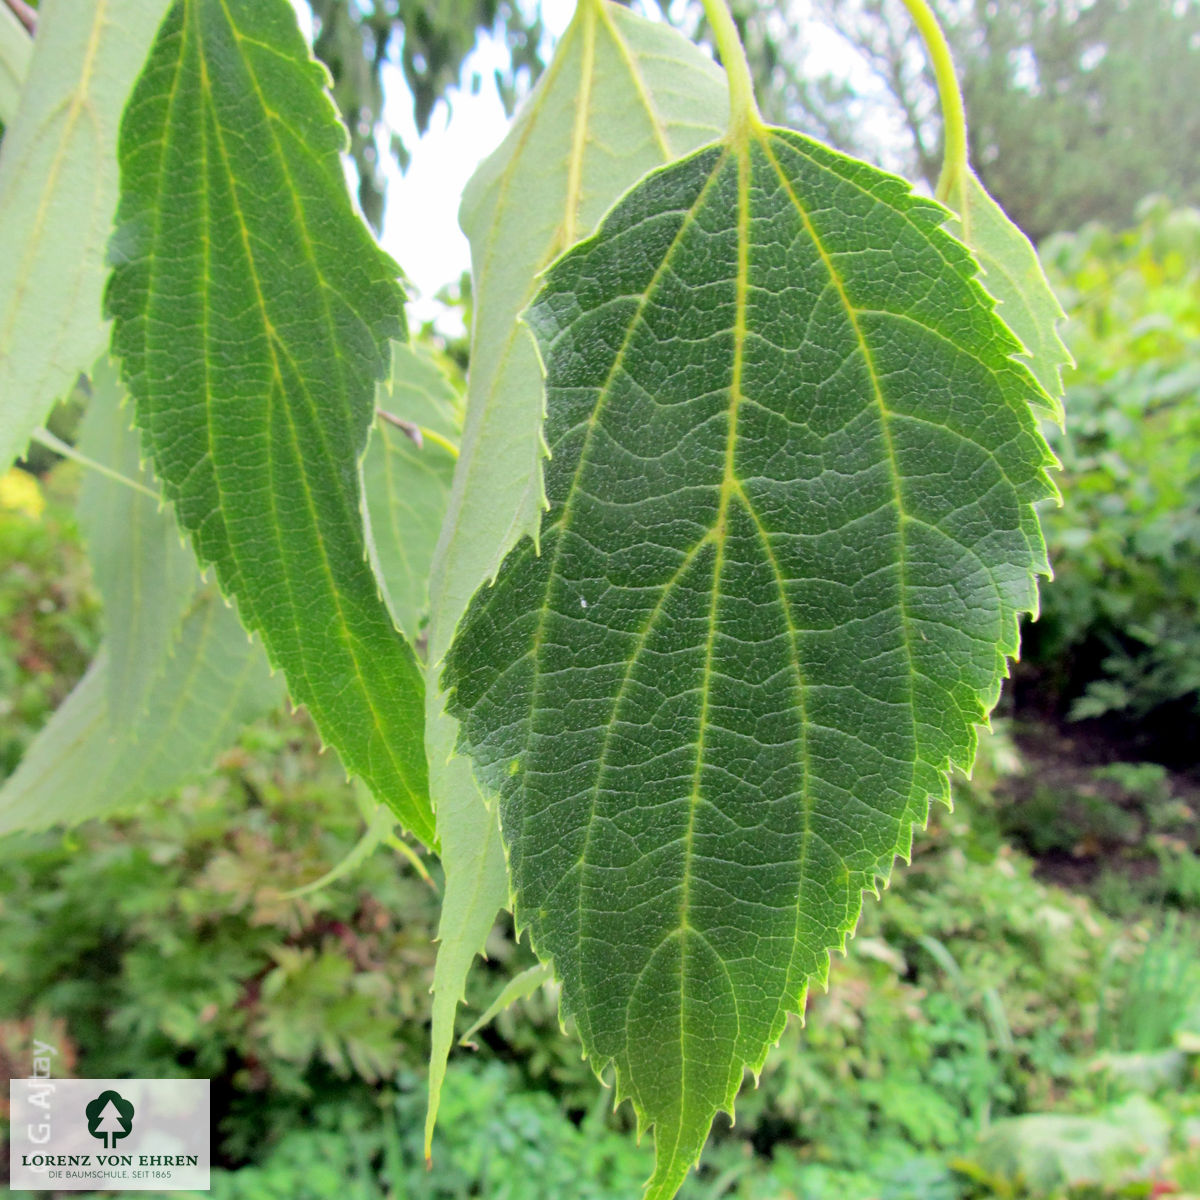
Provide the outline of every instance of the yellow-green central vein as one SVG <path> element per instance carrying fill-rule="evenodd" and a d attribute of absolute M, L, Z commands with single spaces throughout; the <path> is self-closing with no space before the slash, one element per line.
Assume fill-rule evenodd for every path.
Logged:
<path fill-rule="evenodd" d="M 209 98 L 212 122 L 222 166 L 230 182 L 230 196 L 250 280 L 262 320 L 276 386 L 285 397 L 287 390 L 279 355 L 283 354 L 292 370 L 301 395 L 307 403 L 327 455 L 332 453 L 315 401 L 293 357 L 274 329 L 260 282 L 245 216 L 239 203 L 236 171 L 232 168 L 212 94 L 203 50 L 198 55 L 203 90 Z M 414 799 L 420 795 L 409 780 L 407 766 L 384 728 L 379 707 L 374 701 L 355 638 L 351 632 L 336 579 L 323 539 L 318 535 L 315 541 L 320 562 L 336 614 L 338 639 L 348 653 L 377 738 L 397 777 Z M 247 61 L 243 59 L 247 76 L 262 111 L 264 122 L 274 144 L 278 162 L 287 182 L 300 241 L 316 276 L 330 334 L 335 335 L 332 312 L 300 205 L 300 195 L 295 187 L 282 148 L 271 124 L 271 110 Z M 307 474 L 303 469 L 304 457 L 291 408 L 285 401 L 282 405 L 305 505 L 314 529 L 319 529 L 318 512 Z M 277 511 L 270 527 L 282 560 L 287 556 Z M 305 654 L 300 655 L 302 671 L 309 684 L 309 703 L 320 705 L 320 692 L 312 686 Z M 240 41 L 240 34 L 224 0 L 219 3 L 233 39 Z M 297 607 L 290 571 L 281 573 L 294 611 Z M 344 400 L 348 401 L 344 362 L 337 355 Z M 265 439 L 269 473 L 273 475 L 274 461 L 271 438 Z M 268 490 L 273 506 L 278 493 L 273 485 Z M 346 515 L 346 496 L 338 494 Z M 274 395 L 268 395 L 268 405 L 274 402 Z"/>
<path fill-rule="evenodd" d="M 921 747 L 916 718 L 915 665 L 912 649 L 913 637 L 907 604 L 907 542 L 905 528 L 906 518 L 900 472 L 890 425 L 891 413 L 887 406 L 871 349 L 860 325 L 858 311 L 850 299 L 844 280 L 823 243 L 807 211 L 774 153 L 769 132 L 763 129 L 757 136 L 763 150 L 821 260 L 855 337 L 870 383 L 887 457 L 890 479 L 897 516 L 898 601 L 908 673 L 909 702 L 907 708 L 910 715 L 914 750 L 920 759 Z"/>
<path fill-rule="evenodd" d="M 539 710 L 542 679 L 539 660 L 550 608 L 550 593 L 556 579 L 563 546 L 594 434 L 618 373 L 621 369 L 645 310 L 653 298 L 685 236 L 719 177 L 725 160 L 723 155 L 716 160 L 710 174 L 690 207 L 638 301 L 606 377 L 598 391 L 596 403 L 589 416 L 577 464 L 563 501 L 561 514 L 554 524 L 543 531 L 544 536 L 558 533 L 546 575 L 546 583 L 529 654 L 533 664 L 533 683 L 528 709 L 530 715 L 523 750 L 527 753 L 534 730 L 534 717 Z M 593 793 L 592 806 L 585 828 L 584 844 L 581 860 L 585 859 L 595 818 L 598 791 Z M 582 888 L 583 874 L 581 870 L 576 909 L 580 914 L 579 940 L 582 941 Z M 521 830 L 514 840 L 523 836 L 528 813 L 522 816 Z M 582 1007 L 577 1017 L 581 1025 L 586 1021 L 585 1011 Z"/>

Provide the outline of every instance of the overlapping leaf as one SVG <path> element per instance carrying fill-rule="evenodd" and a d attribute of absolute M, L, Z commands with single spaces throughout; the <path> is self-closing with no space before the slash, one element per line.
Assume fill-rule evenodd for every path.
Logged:
<path fill-rule="evenodd" d="M 235 740 L 244 726 L 283 702 L 282 678 L 271 675 L 261 644 L 249 638 L 213 584 L 203 582 L 190 553 L 180 543 L 176 523 L 158 498 L 154 476 L 137 463 L 137 440 L 109 365 L 103 360 L 92 374 L 93 393 L 82 430 L 80 450 L 145 491 L 97 473 L 88 475 L 80 496 L 80 520 L 88 534 L 88 555 L 104 601 L 106 643 L 85 675 L 30 746 L 12 777 L 0 789 L 0 833 L 35 830 L 132 810 L 167 795 L 211 768 L 217 755 Z"/>
<path fill-rule="evenodd" d="M 657 1165 L 648 1194 L 670 1197 L 698 1155 L 716 1110 L 731 1107 L 745 1067 L 756 1069 L 856 921 L 863 891 L 885 877 L 955 765 L 966 767 L 1018 640 L 1018 614 L 1036 607 L 1035 574 L 1048 570 L 1033 502 L 1054 493 L 1045 471 L 1053 463 L 1030 408 L 1046 396 L 1014 355 L 1021 347 L 994 314 L 965 249 L 938 228 L 946 213 L 893 178 L 794 134 L 754 127 L 652 175 L 627 194 L 593 237 L 555 264 L 529 313 L 547 368 L 550 509 L 538 553 L 528 539 L 509 555 L 494 586 L 476 595 L 448 657 L 443 681 L 484 785 L 498 793 L 518 920 L 563 985 L 563 1001 L 597 1070 L 614 1066 L 618 1092 L 656 1132 Z"/>
<path fill-rule="evenodd" d="M 441 620 L 440 650 L 448 646 L 456 622 L 481 580 L 492 576 L 509 548 L 525 533 L 535 533 L 545 504 L 541 473 L 542 374 L 531 339 L 516 319 L 535 292 L 537 274 L 559 253 L 590 232 L 615 199 L 646 172 L 719 136 L 728 108 L 723 76 L 713 63 L 672 29 L 640 18 L 605 0 L 582 0 L 546 74 L 499 148 L 480 165 L 464 193 L 459 221 L 471 242 L 476 306 L 463 452 L 433 579 L 433 593 L 447 618 Z"/>
<path fill-rule="evenodd" d="M 466 427 L 454 490 L 433 569 L 429 661 L 440 663 L 471 594 L 494 574 L 505 553 L 523 534 L 535 535 L 542 508 L 542 375 L 535 348 L 518 315 L 535 291 L 537 275 L 556 254 L 589 232 L 620 193 L 653 167 L 695 148 L 719 133 L 729 106 L 723 74 L 680 34 L 600 0 L 582 0 L 550 66 L 501 146 L 480 166 L 464 197 L 460 220 L 471 241 L 476 304 Z M 454 754 L 457 730 L 431 680 L 427 709 L 430 773 L 446 880 L 435 978 L 427 1154 L 466 975 L 507 896 L 507 878 L 496 818 L 479 796 L 468 763 Z"/>
<path fill-rule="evenodd" d="M 981 267 L 983 286 L 998 303 L 999 313 L 1023 344 L 1023 357 L 1049 399 L 1048 413 L 1059 422 L 1063 421 L 1061 371 L 1072 364 L 1072 357 L 1058 333 L 1058 323 L 1066 317 L 1050 286 L 1033 245 L 990 196 L 974 172 L 966 168 L 949 191 L 948 202 L 959 218 L 948 226 L 973 252 Z"/>
<path fill-rule="evenodd" d="M 82 6 L 69 0 L 49 0 L 39 9 L 37 37 L 16 116 L 6 130 L 0 152 L 0 473 L 19 455 L 56 400 L 89 368 L 106 340 L 101 315 L 105 250 L 117 202 L 116 146 L 120 114 L 168 0 L 99 0 Z M 11 12 L 2 12 L 0 20 L 13 20 Z"/>
<path fill-rule="evenodd" d="M 307 705 L 322 735 L 418 837 L 433 842 L 423 743 L 423 682 L 413 651 L 393 624 L 367 558 L 358 469 L 374 412 L 376 382 L 386 372 L 390 340 L 405 334 L 397 267 L 379 250 L 349 202 L 339 156 L 346 139 L 324 87 L 325 73 L 308 53 L 288 0 L 175 0 L 123 119 L 120 150 L 122 194 L 112 252 L 116 263 L 106 300 L 115 319 L 114 344 L 155 469 L 202 562 L 214 564 L 223 590 L 235 597 L 244 623 L 261 634 L 272 660 L 285 670 L 293 699 Z"/>
<path fill-rule="evenodd" d="M 457 457 L 457 444 L 461 434 L 457 392 L 429 352 L 398 344 L 393 347 L 392 369 L 386 388 L 380 388 L 380 412 L 363 463 L 363 483 L 377 571 L 398 625 L 412 639 L 416 639 L 429 610 L 429 570 L 447 503 Z"/>

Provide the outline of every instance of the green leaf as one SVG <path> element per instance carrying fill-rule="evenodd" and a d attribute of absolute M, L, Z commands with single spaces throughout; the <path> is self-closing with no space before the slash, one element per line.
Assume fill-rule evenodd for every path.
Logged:
<path fill-rule="evenodd" d="M 1018 641 L 1018 614 L 1036 608 L 1036 574 L 1048 571 L 1034 503 L 1055 492 L 1046 472 L 1053 462 L 1030 407 L 1041 395 L 960 244 L 938 229 L 946 212 L 896 179 L 795 134 L 746 122 L 738 136 L 655 173 L 625 195 L 594 236 L 554 264 L 529 314 L 547 369 L 550 510 L 540 542 L 521 542 L 464 617 L 442 680 L 485 788 L 498 792 L 518 924 L 554 971 L 596 1071 L 614 1066 L 618 1098 L 632 1099 L 640 1126 L 654 1125 L 658 1160 L 649 1195 L 671 1197 L 701 1150 L 715 1111 L 731 1108 L 745 1068 L 755 1070 L 856 923 L 863 893 L 885 878 L 955 766 L 966 768 Z"/>
<path fill-rule="evenodd" d="M 116 146 L 119 117 L 166 5 L 166 0 L 101 0 L 82 6 L 69 0 L 49 0 L 40 7 L 38 32 L 17 114 L 0 143 L 0 474 L 18 457 L 53 405 L 90 366 L 106 341 L 101 311 L 105 250 L 117 202 Z"/>
<path fill-rule="evenodd" d="M 250 640 L 213 585 L 204 585 L 196 592 L 180 626 L 173 653 L 145 692 L 145 711 L 134 726 L 114 720 L 109 705 L 112 692 L 107 653 L 102 649 L 87 672 L 27 750 L 16 771 L 0 789 L 0 834 L 38 830 L 126 812 L 163 797 L 210 770 L 217 755 L 236 740 L 244 727 L 276 707 L 284 699 L 280 678 L 270 676 L 261 645 Z"/>
<path fill-rule="evenodd" d="M 377 570 L 397 625 L 414 641 L 429 610 L 428 582 L 430 566 L 446 506 L 457 457 L 457 444 L 461 434 L 458 412 L 458 396 L 454 386 L 428 352 L 400 344 L 394 345 L 392 371 L 387 388 L 380 388 L 380 413 L 363 462 L 363 482 Z M 400 428 L 391 417 L 404 422 Z"/>
<path fill-rule="evenodd" d="M 375 244 L 349 202 L 339 155 L 346 138 L 325 88 L 325 71 L 310 57 L 288 0 L 177 0 L 165 21 L 123 121 L 120 150 L 122 192 L 107 301 L 115 318 L 114 345 L 154 467 L 202 563 L 214 563 L 222 589 L 235 598 L 244 624 L 261 634 L 272 662 L 285 671 L 293 698 L 308 707 L 322 735 L 416 836 L 433 842 L 423 743 L 423 681 L 414 653 L 392 621 L 368 560 L 358 468 L 374 413 L 376 383 L 386 370 L 390 339 L 404 337 L 402 297 L 395 265 Z"/>
<path fill-rule="evenodd" d="M 366 822 L 366 828 L 359 840 L 343 858 L 320 876 L 308 883 L 281 893 L 281 899 L 296 899 L 316 892 L 332 885 L 356 871 L 392 835 L 396 828 L 395 816 L 386 805 L 375 805 Z"/>
<path fill-rule="evenodd" d="M 195 561 L 161 499 L 115 483 L 96 472 L 86 473 L 79 493 L 78 520 L 104 607 L 109 717 L 117 726 L 128 723 L 132 736 L 160 664 L 172 654 L 184 613 L 192 602 L 200 581 Z M 91 372 L 92 398 L 80 428 L 79 451 L 127 478 L 144 484 L 157 494 L 158 482 L 141 468 L 138 439 L 131 426 L 132 410 L 123 407 L 123 395 L 113 365 L 103 355 Z"/>
<path fill-rule="evenodd" d="M 466 426 L 452 499 L 433 567 L 429 662 L 439 665 L 471 594 L 494 574 L 505 553 L 523 534 L 535 535 L 542 508 L 542 372 L 532 340 L 516 318 L 534 293 L 538 275 L 553 257 L 591 229 L 620 193 L 650 169 L 699 146 L 719 133 L 729 106 L 723 74 L 679 33 L 600 0 L 582 0 L 552 62 L 500 147 L 479 167 L 464 196 L 460 220 L 471 241 L 476 303 Z M 468 761 L 454 755 L 458 725 L 443 712 L 443 695 L 432 685 L 427 698 L 427 732 L 432 788 L 446 879 L 435 976 L 426 1153 L 430 1145 L 447 1057 L 454 1039 L 454 1017 L 470 968 L 509 893 L 496 816 L 479 796 Z"/>
<path fill-rule="evenodd" d="M 462 454 L 431 587 L 442 614 L 435 662 L 449 644 L 455 623 L 483 578 L 492 577 L 510 547 L 523 535 L 536 533 L 544 505 L 541 428 L 544 406 L 541 368 L 531 339 L 517 318 L 534 293 L 538 274 L 555 256 L 591 231 L 616 198 L 648 171 L 720 136 L 729 104 L 722 74 L 713 62 L 669 27 L 640 18 L 605 0 L 582 0 L 543 79 L 498 149 L 481 164 L 464 192 L 459 220 L 471 243 L 476 317 L 472 330 L 471 367 Z"/>
<path fill-rule="evenodd" d="M 507 872 L 496 814 L 486 806 L 475 785 L 469 762 L 460 756 L 448 757 L 457 735 L 457 724 L 439 708 L 429 712 L 427 729 L 430 737 L 430 778 L 435 800 L 444 885 L 433 986 L 432 1021 L 429 1072 L 429 1097 L 425 1126 L 425 1156 L 429 1160 L 449 1054 L 454 1040 L 454 1021 L 458 1005 L 464 999 L 466 979 L 476 955 L 482 953 L 486 938 L 508 898 Z"/>
<path fill-rule="evenodd" d="M 1011 221 L 969 168 L 952 188 L 948 200 L 959 220 L 948 223 L 948 229 L 970 248 L 981 266 L 983 286 L 998 303 L 998 312 L 1023 345 L 1022 357 L 1045 392 L 1044 407 L 1060 425 L 1063 421 L 1061 369 L 1072 365 L 1073 358 L 1059 335 L 1057 324 L 1066 317 L 1049 283 L 1034 247 L 1024 233 Z"/>
<path fill-rule="evenodd" d="M 542 963 L 538 963 L 521 972 L 507 982 L 482 1014 L 458 1040 L 461 1046 L 473 1046 L 473 1040 L 476 1034 L 491 1023 L 498 1015 L 517 1002 L 532 995 L 545 984 L 552 981 L 552 975 L 548 966 Z"/>
<path fill-rule="evenodd" d="M 0 4 L 0 124 L 10 125 L 17 111 L 21 91 L 25 82 L 32 53 L 32 39 L 11 8 Z"/>

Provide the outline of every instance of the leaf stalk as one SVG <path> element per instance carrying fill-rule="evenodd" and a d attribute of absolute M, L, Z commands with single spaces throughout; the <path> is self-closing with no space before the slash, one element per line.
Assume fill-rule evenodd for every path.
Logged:
<path fill-rule="evenodd" d="M 935 198 L 946 203 L 957 182 L 964 178 L 968 167 L 968 151 L 965 107 L 946 36 L 927 0 L 902 0 L 917 28 L 934 71 L 943 117 L 943 165 L 935 190 Z"/>
<path fill-rule="evenodd" d="M 755 97 L 753 80 L 739 33 L 726 0 L 703 0 L 703 7 L 714 36 L 717 51 L 728 78 L 730 93 L 730 133 L 734 136 L 762 127 L 763 122 Z"/>
<path fill-rule="evenodd" d="M 104 477 L 149 497 L 161 505 L 164 500 L 159 493 L 139 482 L 134 480 L 82 453 L 44 428 L 38 428 L 33 431 L 32 440 L 55 453 L 99 474 Z"/>

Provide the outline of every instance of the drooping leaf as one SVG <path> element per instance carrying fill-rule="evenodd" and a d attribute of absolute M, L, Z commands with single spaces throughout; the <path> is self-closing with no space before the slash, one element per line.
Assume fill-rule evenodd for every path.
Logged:
<path fill-rule="evenodd" d="M 554 265 L 528 315 L 547 367 L 548 511 L 539 554 L 529 538 L 510 553 L 494 586 L 476 595 L 445 662 L 451 709 L 486 788 L 498 792 L 518 924 L 562 983 L 562 997 L 597 1071 L 614 1066 L 617 1091 L 655 1131 L 657 1164 L 648 1195 L 671 1197 L 702 1148 L 715 1111 L 731 1108 L 745 1068 L 756 1069 L 858 918 L 862 894 L 886 877 L 954 766 L 967 767 L 1018 640 L 1018 614 L 1036 608 L 1036 574 L 1048 570 L 1033 502 L 1054 493 L 1046 472 L 1053 461 L 1030 408 L 1042 396 L 960 245 L 938 229 L 946 213 L 893 178 L 790 132 L 752 127 L 651 176 L 628 193 L 592 237 Z"/>
<path fill-rule="evenodd" d="M 97 472 L 87 472 L 80 490 L 78 518 L 103 606 L 107 658 L 108 710 L 111 722 L 128 728 L 131 737 L 139 736 L 138 716 L 163 663 L 173 652 L 183 616 L 201 583 L 195 562 L 169 512 L 164 512 L 162 499 L 117 484 Z M 85 455 L 158 493 L 157 481 L 141 468 L 138 439 L 132 428 L 132 409 L 122 406 L 122 392 L 113 366 L 104 354 L 91 372 L 92 397 L 80 429 L 78 448 Z"/>
<path fill-rule="evenodd" d="M 10 125 L 17 111 L 20 94 L 25 81 L 32 52 L 32 39 L 11 8 L 0 5 L 0 124 Z"/>
<path fill-rule="evenodd" d="M 439 944 L 434 976 L 427 1112 L 425 1126 L 425 1156 L 429 1160 L 449 1055 L 454 1039 L 454 1016 L 465 995 L 466 978 L 498 915 L 508 901 L 508 881 L 498 821 L 477 790 L 468 761 L 449 754 L 457 733 L 457 724 L 439 708 L 427 714 L 430 743 L 430 782 L 435 800 L 441 859 L 445 878 L 438 932 Z"/>
<path fill-rule="evenodd" d="M 102 648 L 86 674 L 36 737 L 13 774 L 0 789 L 0 834 L 34 831 L 127 812 L 165 796 L 210 770 L 218 754 L 234 742 L 244 727 L 283 702 L 282 678 L 270 675 L 261 645 L 248 637 L 214 585 L 200 586 L 182 620 L 173 654 L 149 686 L 136 727 L 114 720 L 108 704 L 112 693 L 107 653 Z"/>
<path fill-rule="evenodd" d="M 947 227 L 974 252 L 981 268 L 983 286 L 997 302 L 999 314 L 1024 345 L 1022 357 L 1046 393 L 1048 413 L 1059 423 L 1063 421 L 1061 373 L 1073 360 L 1056 327 L 1066 316 L 1051 288 L 1037 254 L 1029 239 L 1007 216 L 969 168 L 954 184 L 947 201 L 959 217 Z"/>
<path fill-rule="evenodd" d="M 394 626 L 368 560 L 358 468 L 374 413 L 375 385 L 386 369 L 390 339 L 405 336 L 396 265 L 377 247 L 350 205 L 339 156 L 346 138 L 324 86 L 326 75 L 308 53 L 288 0 L 177 0 L 166 19 L 124 117 L 120 148 L 122 191 L 107 302 L 115 318 L 114 345 L 154 467 L 202 563 L 214 563 L 222 589 L 235 598 L 244 624 L 261 634 L 272 661 L 285 671 L 293 698 L 308 707 L 321 734 L 412 832 L 430 844 L 434 838 L 423 747 L 423 681 L 413 650 Z"/>
<path fill-rule="evenodd" d="M 461 433 L 456 389 L 429 353 L 399 343 L 393 347 L 392 370 L 387 387 L 380 389 L 379 403 L 384 413 L 377 419 L 363 464 L 363 482 L 377 572 L 398 625 L 410 639 L 415 639 L 429 610 L 429 572 L 451 485 Z M 405 422 L 401 428 L 391 418 Z"/>
<path fill-rule="evenodd" d="M 138 440 L 110 364 L 102 358 L 93 371 L 91 400 L 81 429 L 80 449 L 97 464 L 129 482 L 96 472 L 86 476 L 78 506 L 92 568 L 103 598 L 106 641 L 87 673 L 31 744 L 13 776 L 0 789 L 0 833 L 40 829 L 128 811 L 166 795 L 209 770 L 218 754 L 235 740 L 243 727 L 283 702 L 282 677 L 272 676 L 260 642 L 250 639 L 213 584 L 204 582 L 169 510 L 155 496 L 158 481 L 138 461 Z"/>
<path fill-rule="evenodd" d="M 591 230 L 613 201 L 648 170 L 718 136 L 729 106 L 724 76 L 711 61 L 676 32 L 602 0 L 582 0 L 552 62 L 500 147 L 482 164 L 467 189 L 459 219 L 471 242 L 476 305 L 466 428 L 450 506 L 433 566 L 429 662 L 440 663 L 471 594 L 494 574 L 505 553 L 522 535 L 535 534 L 541 510 L 543 384 L 535 347 L 517 316 L 535 292 L 537 275 L 554 256 Z M 509 892 L 495 813 L 483 805 L 467 762 L 454 754 L 457 724 L 445 714 L 434 671 L 428 688 L 427 727 L 431 781 L 446 879 L 434 987 L 433 1026 L 426 1146 L 428 1154 L 446 1062 L 454 1037 L 454 1017 L 470 967 Z"/>
<path fill-rule="evenodd" d="M 120 114 L 168 0 L 99 0 L 82 6 L 69 0 L 48 0 L 39 8 L 38 33 L 16 116 L 0 144 L 0 473 L 22 452 L 56 400 L 88 369 L 106 340 L 101 311 L 105 250 L 117 202 L 116 144 Z"/>

